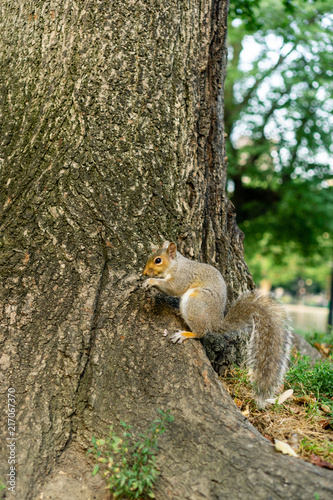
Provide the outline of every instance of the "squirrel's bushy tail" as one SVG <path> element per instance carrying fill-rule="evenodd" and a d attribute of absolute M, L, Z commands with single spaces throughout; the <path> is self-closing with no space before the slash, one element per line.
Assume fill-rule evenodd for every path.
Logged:
<path fill-rule="evenodd" d="M 292 334 L 288 324 L 289 323 L 287 314 L 283 307 L 281 306 L 267 294 L 262 294 L 257 291 L 250 291 L 243 294 L 233 303 L 223 321 L 222 326 L 223 331 L 239 329 L 252 323 L 253 327 L 247 349 L 247 364 L 251 380 L 256 392 L 259 407 L 264 407 L 266 399 L 270 397 L 281 384 L 288 365 L 289 355 L 292 339 Z"/>

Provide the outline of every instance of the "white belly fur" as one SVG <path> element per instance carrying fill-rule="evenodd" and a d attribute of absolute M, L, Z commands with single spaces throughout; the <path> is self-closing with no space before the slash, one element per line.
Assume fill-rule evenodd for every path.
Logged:
<path fill-rule="evenodd" d="M 183 316 L 187 307 L 188 301 L 190 296 L 193 292 L 193 289 L 190 288 L 182 295 L 180 303 L 180 311 Z"/>

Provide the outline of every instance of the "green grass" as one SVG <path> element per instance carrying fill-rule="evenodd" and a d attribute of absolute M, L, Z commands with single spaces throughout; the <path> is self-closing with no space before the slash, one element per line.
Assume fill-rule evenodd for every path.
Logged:
<path fill-rule="evenodd" d="M 301 443 L 301 447 L 306 451 L 310 453 L 314 453 L 315 455 L 324 457 L 325 458 L 330 458 L 330 455 L 333 454 L 333 443 L 329 441 L 320 441 L 312 439 L 306 438 L 304 439 L 303 439 Z"/>
<path fill-rule="evenodd" d="M 132 499 L 136 499 L 143 496 L 155 498 L 153 491 L 153 485 L 159 473 L 156 464 L 156 459 L 155 454 L 157 450 L 158 437 L 165 431 L 165 423 L 172 422 L 174 417 L 167 411 L 165 414 L 162 410 L 158 410 L 161 417 L 153 421 L 144 434 L 133 435 L 131 431 L 132 427 L 123 422 L 121 424 L 124 430 L 121 437 L 117 436 L 111 425 L 109 435 L 104 439 L 100 439 L 92 438 L 93 448 L 87 451 L 93 454 L 96 460 L 96 464 L 93 471 L 93 476 L 100 471 L 102 463 L 102 471 L 107 483 L 107 485 L 114 497 Z"/>
<path fill-rule="evenodd" d="M 333 365 L 332 361 L 329 357 L 324 361 L 317 361 L 312 367 L 310 357 L 304 356 L 299 358 L 293 359 L 294 363 L 286 374 L 285 381 L 286 385 L 290 387 L 294 390 L 295 395 L 307 395 L 316 397 L 316 401 L 310 408 L 311 411 L 316 411 L 319 405 L 324 405 L 330 409 L 330 416 L 333 421 Z"/>
<path fill-rule="evenodd" d="M 320 344 L 324 343 L 325 344 L 332 345 L 333 343 L 333 331 L 331 328 L 330 331 L 326 333 L 315 332 L 306 332 L 295 330 L 297 334 L 298 333 L 304 337 L 312 346 L 316 343 Z"/>

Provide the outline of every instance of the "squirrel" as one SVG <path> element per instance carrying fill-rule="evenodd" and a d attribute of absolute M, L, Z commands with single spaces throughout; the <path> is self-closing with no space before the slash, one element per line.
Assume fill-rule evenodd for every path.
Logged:
<path fill-rule="evenodd" d="M 254 325 L 247 347 L 247 364 L 251 381 L 256 391 L 258 407 L 265 407 L 265 400 L 270 397 L 281 384 L 288 364 L 292 335 L 288 327 L 287 315 L 283 308 L 267 294 L 261 294 L 258 290 L 244 292 L 231 305 L 225 317 L 224 314 L 227 300 L 226 285 L 221 273 L 213 266 L 188 259 L 179 253 L 175 243 L 166 241 L 163 246 L 149 257 L 142 274 L 149 277 L 142 285 L 146 288 L 154 287 L 169 296 L 180 297 L 180 313 L 186 324 L 190 327 L 190 331 L 178 331 L 171 335 L 170 340 L 175 343 L 181 343 L 186 339 L 203 337 L 206 333 L 211 332 L 222 334 L 230 330 L 240 329 L 250 324 Z"/>

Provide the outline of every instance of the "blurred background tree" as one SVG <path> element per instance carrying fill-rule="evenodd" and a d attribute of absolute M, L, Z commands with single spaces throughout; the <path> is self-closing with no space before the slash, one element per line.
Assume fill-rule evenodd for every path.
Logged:
<path fill-rule="evenodd" d="M 229 195 L 236 207 L 238 223 L 246 235 L 244 244 L 246 259 L 257 283 L 265 279 L 274 286 L 290 286 L 302 279 L 307 287 L 327 289 L 332 261 L 333 197 L 332 133 L 333 129 L 333 100 L 332 96 L 333 56 L 333 2 L 326 0 L 273 0 L 238 0 L 230 3 L 229 28 L 229 65 L 225 94 L 225 122 L 229 137 L 228 146 L 229 176 L 228 187 Z"/>

